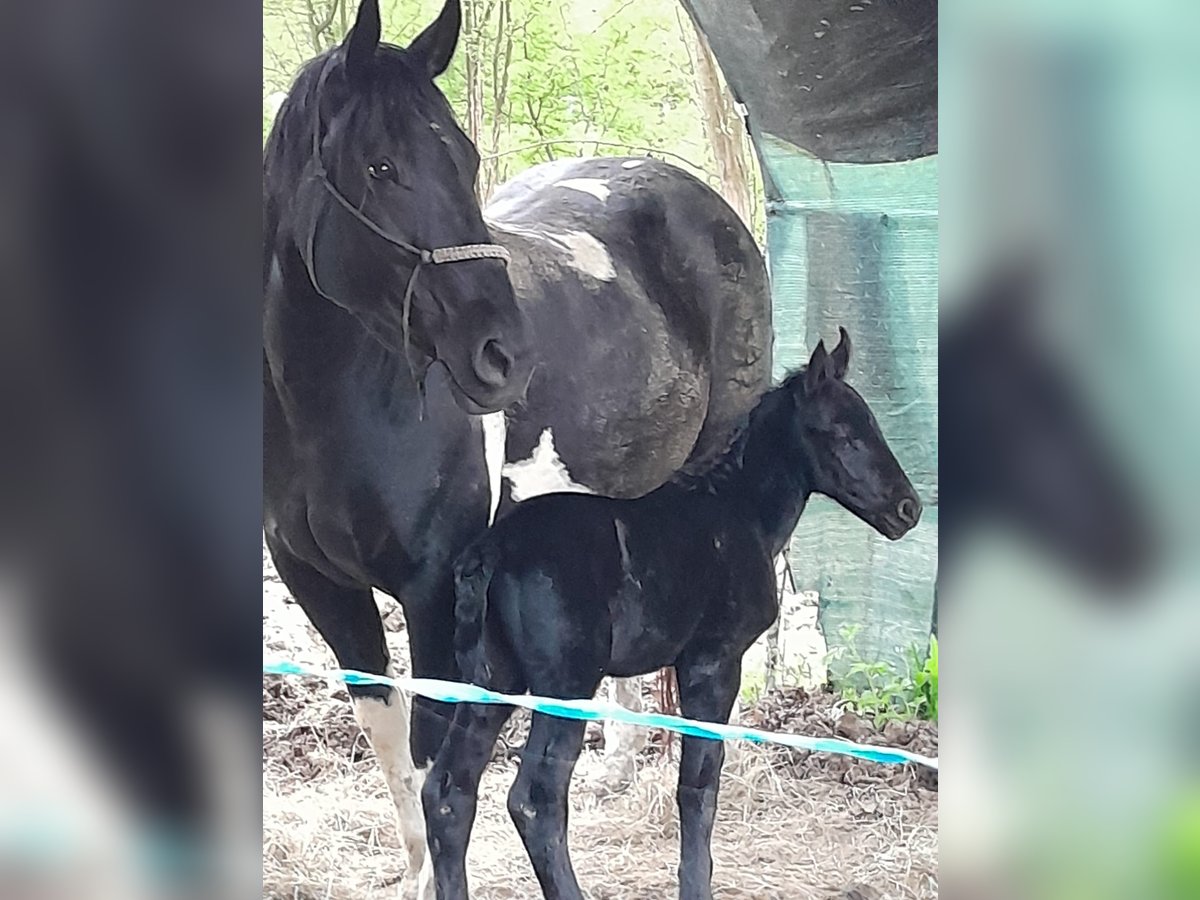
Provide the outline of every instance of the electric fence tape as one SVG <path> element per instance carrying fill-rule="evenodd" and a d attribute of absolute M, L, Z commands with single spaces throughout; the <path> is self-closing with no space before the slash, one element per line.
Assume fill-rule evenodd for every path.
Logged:
<path fill-rule="evenodd" d="M 516 706 L 559 717 L 596 721 L 608 720 L 649 728 L 659 728 L 685 735 L 715 740 L 742 740 L 759 744 L 777 744 L 812 752 L 840 754 L 884 764 L 915 763 L 938 771 L 938 759 L 895 748 L 860 744 L 839 739 L 770 732 L 745 726 L 697 721 L 667 714 L 634 712 L 619 705 L 593 700 L 567 700 L 527 695 L 508 695 L 466 683 L 426 678 L 391 677 L 344 669 L 321 669 L 282 660 L 263 663 L 263 675 L 291 675 L 341 681 L 349 685 L 380 684 L 437 701 L 452 703 L 480 703 Z"/>

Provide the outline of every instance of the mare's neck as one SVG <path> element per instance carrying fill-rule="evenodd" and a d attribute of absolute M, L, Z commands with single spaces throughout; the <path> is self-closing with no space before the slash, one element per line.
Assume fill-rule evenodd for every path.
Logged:
<path fill-rule="evenodd" d="M 773 556 L 779 554 L 787 544 L 812 492 L 810 469 L 802 449 L 791 444 L 787 438 L 793 431 L 782 418 L 793 415 L 790 398 L 776 388 L 775 396 L 766 398 L 754 412 L 741 443 L 740 453 L 734 449 L 740 461 L 729 467 L 728 475 L 715 483 L 716 496 L 744 511 L 762 531 L 768 542 Z"/>
<path fill-rule="evenodd" d="M 418 389 L 403 355 L 377 341 L 354 315 L 314 291 L 298 255 L 292 249 L 279 260 L 279 267 L 270 279 L 265 298 L 264 339 L 267 359 L 283 405 L 293 423 L 315 416 L 320 426 L 327 429 L 339 409 L 367 404 L 388 409 L 396 419 L 418 419 Z"/>

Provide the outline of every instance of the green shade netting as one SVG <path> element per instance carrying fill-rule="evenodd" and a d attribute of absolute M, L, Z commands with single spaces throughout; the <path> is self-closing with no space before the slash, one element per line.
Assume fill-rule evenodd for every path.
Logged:
<path fill-rule="evenodd" d="M 828 164 L 769 134 L 758 134 L 757 143 L 768 188 L 767 251 L 773 286 L 776 376 L 803 364 L 821 337 L 829 350 L 837 343 L 839 324 L 851 334 L 853 350 L 848 380 L 870 404 L 889 443 L 923 500 L 925 510 L 919 526 L 898 542 L 890 542 L 854 516 L 823 496 L 812 499 L 791 542 L 789 557 L 798 590 L 818 590 L 820 597 L 819 621 L 831 652 L 830 675 L 837 682 L 854 657 L 906 666 L 913 648 L 923 654 L 928 644 L 937 562 L 937 431 L 938 189 L 937 156 L 886 164 Z"/>

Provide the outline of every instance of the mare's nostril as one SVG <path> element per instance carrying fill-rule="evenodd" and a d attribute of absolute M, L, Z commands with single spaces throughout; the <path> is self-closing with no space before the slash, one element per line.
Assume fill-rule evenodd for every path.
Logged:
<path fill-rule="evenodd" d="M 475 374 L 484 385 L 497 388 L 504 386 L 507 382 L 513 366 L 513 358 L 501 345 L 496 339 L 487 339 L 480 347 L 476 355 L 475 364 Z"/>
<path fill-rule="evenodd" d="M 916 524 L 919 518 L 920 510 L 920 505 L 914 498 L 906 497 L 899 502 L 896 508 L 896 513 L 899 519 L 905 524 L 911 527 Z"/>

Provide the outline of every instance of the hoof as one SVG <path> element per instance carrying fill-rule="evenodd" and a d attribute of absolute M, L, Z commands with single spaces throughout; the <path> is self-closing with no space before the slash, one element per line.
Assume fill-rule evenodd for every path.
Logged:
<path fill-rule="evenodd" d="M 413 900 L 436 900 L 436 886 L 433 868 L 432 857 L 427 853 L 420 871 L 413 880 L 415 891 Z"/>
<path fill-rule="evenodd" d="M 621 768 L 605 769 L 591 776 L 585 783 L 585 788 L 591 792 L 600 796 L 621 794 L 626 791 L 634 784 L 636 777 L 636 771 L 631 768 Z"/>

